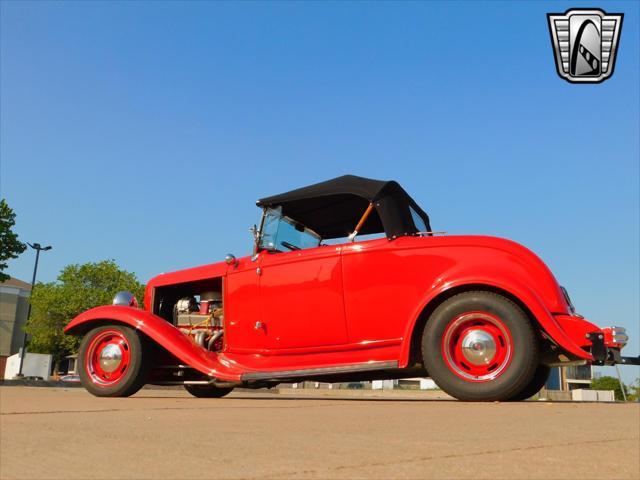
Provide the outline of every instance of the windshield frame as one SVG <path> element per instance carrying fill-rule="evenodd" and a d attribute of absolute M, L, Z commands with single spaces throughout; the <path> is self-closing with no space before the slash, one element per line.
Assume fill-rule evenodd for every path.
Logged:
<path fill-rule="evenodd" d="M 323 239 L 318 233 L 305 225 L 281 213 L 278 208 L 267 207 L 262 209 L 262 215 L 260 223 L 260 227 L 257 235 L 255 244 L 256 252 L 265 251 L 282 253 L 286 253 L 290 251 L 298 251 L 296 250 L 280 250 L 277 245 L 267 245 L 264 243 L 265 227 L 268 221 L 268 217 L 273 214 L 274 218 L 277 218 L 278 223 L 286 223 L 301 234 L 305 234 L 317 241 L 317 244 L 312 246 L 302 246 L 295 244 L 300 250 L 304 250 L 317 247 L 321 245 Z M 280 231 L 279 226 L 275 233 L 277 241 L 277 236 Z M 304 230 L 298 230 L 298 225 Z"/>

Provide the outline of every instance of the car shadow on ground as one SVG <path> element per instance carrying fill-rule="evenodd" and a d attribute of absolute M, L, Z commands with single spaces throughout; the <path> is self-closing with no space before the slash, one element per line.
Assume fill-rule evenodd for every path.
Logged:
<path fill-rule="evenodd" d="M 212 400 L 219 401 L 242 400 L 265 401 L 325 401 L 329 402 L 334 401 L 367 402 L 448 402 L 457 401 L 453 399 L 412 398 L 400 397 L 397 398 L 391 397 L 386 398 L 374 397 L 369 398 L 365 397 L 321 396 L 294 396 L 294 395 L 268 396 L 268 394 L 258 394 L 254 395 L 232 395 L 228 397 L 216 399 L 212 399 L 189 397 L 183 395 L 169 396 L 165 395 L 159 396 L 153 396 L 149 395 L 133 397 L 130 398 L 147 399 L 190 399 L 194 401 L 201 401 Z"/>

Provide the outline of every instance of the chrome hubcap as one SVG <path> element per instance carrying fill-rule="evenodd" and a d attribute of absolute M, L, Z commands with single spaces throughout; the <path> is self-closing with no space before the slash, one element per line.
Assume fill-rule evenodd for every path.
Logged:
<path fill-rule="evenodd" d="M 442 347 L 445 362 L 452 372 L 465 380 L 476 382 L 486 382 L 494 379 L 501 375 L 510 364 L 512 356 L 512 341 L 509 331 L 499 318 L 486 312 L 479 311 L 464 313 L 452 319 L 443 332 Z"/>
<path fill-rule="evenodd" d="M 489 334 L 482 330 L 478 330 L 474 329 L 467 332 L 463 338 L 461 344 L 463 357 L 469 362 L 474 365 L 486 365 L 490 363 L 495 356 L 496 350 L 496 346 L 494 338 Z"/>
<path fill-rule="evenodd" d="M 120 365 L 122 361 L 122 351 L 119 345 L 111 343 L 105 346 L 102 350 L 99 355 L 99 360 L 100 368 L 105 372 L 110 373 L 116 370 Z"/>

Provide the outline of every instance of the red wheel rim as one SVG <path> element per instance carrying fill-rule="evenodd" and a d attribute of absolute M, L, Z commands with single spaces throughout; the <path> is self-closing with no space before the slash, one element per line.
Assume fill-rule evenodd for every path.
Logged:
<path fill-rule="evenodd" d="M 101 387 L 107 387 L 115 385 L 122 380 L 129 368 L 131 359 L 131 350 L 129 342 L 121 331 L 114 329 L 109 329 L 97 333 L 91 340 L 86 352 L 85 369 L 89 377 L 94 384 Z"/>
<path fill-rule="evenodd" d="M 465 380 L 475 382 L 485 382 L 493 380 L 503 374 L 511 362 L 513 350 L 511 335 L 508 328 L 497 316 L 484 312 L 467 312 L 456 317 L 446 326 L 442 339 L 442 350 L 445 361 L 450 370 L 459 377 Z"/>

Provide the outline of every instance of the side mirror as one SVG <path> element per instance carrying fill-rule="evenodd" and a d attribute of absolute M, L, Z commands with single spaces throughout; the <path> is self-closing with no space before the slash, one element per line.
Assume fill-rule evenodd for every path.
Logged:
<path fill-rule="evenodd" d="M 256 225 L 254 224 L 249 230 L 252 235 L 254 242 L 257 242 L 258 240 L 259 233 Z"/>
<path fill-rule="evenodd" d="M 259 238 L 260 236 L 259 231 L 256 225 L 254 224 L 249 230 L 252 235 L 253 241 L 253 247 L 251 260 L 254 261 L 257 259 L 259 244 Z"/>

